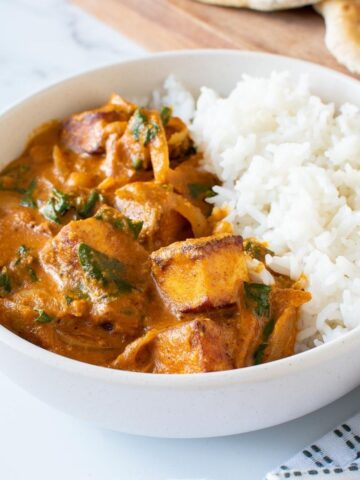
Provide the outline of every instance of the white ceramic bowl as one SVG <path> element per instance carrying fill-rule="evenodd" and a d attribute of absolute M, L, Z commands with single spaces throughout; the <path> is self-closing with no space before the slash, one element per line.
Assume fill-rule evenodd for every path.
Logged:
<path fill-rule="evenodd" d="M 335 400 L 358 385 L 360 377 L 360 329 L 356 329 L 342 338 L 302 354 L 268 364 L 238 370 L 192 375 L 160 375 L 126 372 L 97 367 L 62 357 L 37 347 L 0 326 L 0 368 L 16 383 L 45 402 L 65 412 L 113 430 L 143 435 L 169 437 L 202 437 L 234 434 L 266 427 L 290 420 L 315 410 Z M 61 82 L 21 102 L 0 116 L 1 168 L 17 156 L 24 147 L 29 132 L 39 124 L 53 118 L 61 118 L 73 112 L 99 105 L 114 91 L 126 96 L 142 96 L 159 86 L 168 73 L 174 73 L 196 92 L 201 85 L 213 87 L 221 93 L 227 93 L 243 73 L 267 75 L 273 70 L 290 70 L 294 75 L 309 74 L 313 91 L 323 98 L 337 103 L 349 101 L 360 105 L 360 85 L 358 81 L 313 64 L 273 55 L 231 51 L 201 51 L 167 53 L 105 67 Z"/>

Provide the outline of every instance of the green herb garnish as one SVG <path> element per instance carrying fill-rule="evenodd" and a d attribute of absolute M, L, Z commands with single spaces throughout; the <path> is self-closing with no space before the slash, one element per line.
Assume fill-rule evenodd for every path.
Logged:
<path fill-rule="evenodd" d="M 131 131 L 133 135 L 136 140 L 139 140 L 140 138 L 141 131 L 147 121 L 147 117 L 142 113 L 140 109 L 137 109 L 134 114 L 131 120 Z"/>
<path fill-rule="evenodd" d="M 127 217 L 120 217 L 118 212 L 114 209 L 105 207 L 100 209 L 97 213 L 94 218 L 104 221 L 108 223 L 118 230 L 123 231 L 126 226 L 128 230 L 132 235 L 135 240 L 137 240 L 142 229 L 144 222 L 142 221 L 135 221 Z"/>
<path fill-rule="evenodd" d="M 72 296 L 66 295 L 65 294 L 65 298 L 69 305 L 72 301 L 73 301 L 77 299 L 82 300 L 89 300 L 90 297 L 89 296 L 83 289 L 85 287 L 81 286 L 78 286 L 78 287 L 74 289 L 69 292 Z"/>
<path fill-rule="evenodd" d="M 60 217 L 62 216 L 72 207 L 71 198 L 69 195 L 54 188 L 50 198 L 41 210 L 41 212 L 44 216 L 46 218 L 51 221 L 60 224 Z"/>
<path fill-rule="evenodd" d="M 14 266 L 18 266 L 22 261 L 23 258 L 27 256 L 30 250 L 30 249 L 23 244 L 21 245 L 20 245 L 17 252 L 18 256 L 14 264 Z M 31 281 L 34 282 L 38 281 L 38 278 L 36 273 L 34 269 L 30 266 L 28 266 L 26 270 L 29 276 Z"/>
<path fill-rule="evenodd" d="M 147 125 L 146 130 L 144 144 L 146 146 L 156 137 L 160 130 L 160 127 L 155 123 L 152 122 Z"/>
<path fill-rule="evenodd" d="M 115 229 L 122 231 L 124 228 L 124 223 L 122 219 L 116 218 L 118 219 L 114 219 L 111 224 L 112 224 Z"/>
<path fill-rule="evenodd" d="M 22 175 L 30 170 L 30 165 L 21 164 L 14 166 L 10 166 L 3 171 L 0 177 L 0 190 L 7 191 L 13 191 L 21 194 L 25 193 L 27 189 L 20 186 L 22 179 Z"/>
<path fill-rule="evenodd" d="M 83 207 L 77 210 L 77 213 L 80 218 L 86 218 L 90 217 L 93 213 L 94 208 L 96 204 L 99 200 L 100 196 L 98 192 L 94 190 L 90 194 Z"/>
<path fill-rule="evenodd" d="M 22 191 L 23 195 L 22 199 L 20 201 L 20 205 L 25 207 L 32 208 L 36 208 L 37 206 L 36 202 L 33 197 L 33 194 L 36 187 L 36 179 L 32 179 L 29 185 L 26 189 Z"/>
<path fill-rule="evenodd" d="M 119 218 L 117 215 L 116 210 L 115 212 L 113 208 L 101 208 L 96 214 L 94 218 L 100 220 L 104 221 L 108 223 L 113 226 L 116 230 L 120 230 L 120 231 L 124 230 L 125 225 L 124 220 L 123 218 Z"/>
<path fill-rule="evenodd" d="M 268 320 L 263 329 L 262 336 L 262 342 L 254 353 L 254 364 L 256 365 L 262 363 L 265 351 L 268 344 L 268 339 L 274 328 L 275 324 L 275 320 L 269 317 L 271 313 L 270 302 L 270 297 L 271 287 L 266 285 L 253 283 L 244 283 L 244 288 L 246 297 L 254 306 L 256 316 L 268 318 Z"/>
<path fill-rule="evenodd" d="M 127 217 L 125 217 L 125 219 L 129 229 L 132 233 L 135 240 L 137 240 L 142 229 L 144 222 L 142 221 L 137 221 L 139 222 L 134 221 Z"/>
<path fill-rule="evenodd" d="M 199 198 L 201 196 L 203 199 L 212 197 L 216 195 L 216 193 L 212 190 L 212 186 L 202 184 L 192 183 L 187 185 L 190 193 L 190 196 L 195 199 Z"/>
<path fill-rule="evenodd" d="M 38 277 L 35 271 L 32 267 L 29 267 L 28 269 L 28 273 L 32 282 L 36 282 L 38 281 Z"/>
<path fill-rule="evenodd" d="M 20 245 L 18 249 L 18 253 L 20 256 L 24 256 L 29 251 L 28 246 L 27 248 L 24 244 Z"/>
<path fill-rule="evenodd" d="M 267 343 L 261 343 L 255 352 L 254 355 L 254 365 L 258 365 L 262 363 L 264 356 L 265 351 L 267 346 Z"/>
<path fill-rule="evenodd" d="M 17 252 L 18 254 L 18 258 L 16 260 L 14 265 L 17 266 L 21 261 L 22 257 L 23 257 L 28 253 L 29 249 L 24 245 L 20 245 Z"/>
<path fill-rule="evenodd" d="M 130 121 L 130 128 L 135 140 L 140 141 L 142 138 L 144 146 L 148 145 L 152 139 L 156 137 L 156 136 L 160 130 L 160 126 L 153 122 L 149 122 L 147 116 L 138 108 L 133 115 Z"/>
<path fill-rule="evenodd" d="M 172 108 L 171 108 L 167 106 L 163 106 L 161 110 L 160 115 L 163 125 L 166 126 L 169 122 L 171 118 L 172 114 Z"/>
<path fill-rule="evenodd" d="M 27 172 L 30 170 L 30 166 L 25 164 L 18 164 L 20 165 L 11 166 L 11 165 L 7 167 L 7 168 L 3 170 L 2 175 L 9 175 L 18 177 Z"/>
<path fill-rule="evenodd" d="M 9 277 L 8 271 L 6 267 L 3 267 L 0 273 L 0 286 L 1 290 L 5 293 L 10 293 L 12 288 L 11 284 L 10 275 Z"/>
<path fill-rule="evenodd" d="M 116 287 L 116 293 L 122 293 L 131 291 L 133 287 L 130 283 L 123 279 L 124 265 L 116 259 L 108 256 L 94 249 L 87 244 L 81 243 L 78 248 L 78 256 L 81 267 L 86 274 L 101 284 L 102 286 L 107 287 L 112 285 Z"/>
<path fill-rule="evenodd" d="M 274 255 L 274 252 L 267 248 L 263 245 L 253 240 L 245 240 L 244 245 L 244 249 L 247 254 L 253 258 L 254 258 L 262 262 L 266 261 L 265 260 L 265 257 L 267 254 L 272 255 Z"/>
<path fill-rule="evenodd" d="M 255 304 L 255 313 L 259 316 L 270 316 L 270 302 L 269 295 L 271 291 L 271 287 L 266 285 L 254 283 L 250 283 L 244 282 L 244 288 L 247 299 L 248 299 Z"/>
<path fill-rule="evenodd" d="M 261 343 L 257 349 L 254 354 L 254 364 L 257 365 L 261 363 L 262 363 L 265 351 L 268 344 L 268 340 L 275 327 L 275 321 L 276 320 L 272 319 L 268 321 L 263 329 L 262 335 L 263 339 L 262 343 Z"/>
<path fill-rule="evenodd" d="M 74 301 L 74 298 L 67 295 L 65 295 L 65 300 L 68 306 L 69 305 Z"/>
<path fill-rule="evenodd" d="M 41 323 L 48 323 L 54 320 L 54 318 L 47 314 L 44 310 L 38 309 L 35 310 L 38 312 L 38 316 L 35 319 L 36 322 Z"/>

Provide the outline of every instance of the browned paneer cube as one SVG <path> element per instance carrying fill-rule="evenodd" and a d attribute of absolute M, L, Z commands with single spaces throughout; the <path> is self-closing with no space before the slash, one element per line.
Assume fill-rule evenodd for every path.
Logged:
<path fill-rule="evenodd" d="M 114 368 L 137 371 L 163 373 L 191 373 L 224 370 L 234 368 L 233 360 L 236 336 L 233 328 L 225 322 L 216 322 L 207 318 L 196 318 L 159 331 L 155 328 L 150 330 L 141 337 L 131 342 L 112 364 Z"/>
<path fill-rule="evenodd" d="M 78 154 L 101 154 L 105 152 L 105 146 L 104 129 L 106 125 L 119 119 L 119 114 L 115 111 L 95 111 L 89 111 L 74 115 L 64 124 L 61 135 L 61 142 L 66 148 Z"/>
<path fill-rule="evenodd" d="M 152 273 L 161 294 L 175 313 L 200 312 L 233 304 L 239 300 L 239 292 L 242 282 L 247 281 L 248 275 L 245 257 L 243 252 L 242 237 L 229 234 L 218 234 L 213 236 L 177 242 L 151 253 Z"/>
<path fill-rule="evenodd" d="M 93 324 L 100 325 L 104 323 L 111 324 L 113 330 L 131 335 L 138 333 L 146 307 L 147 295 L 147 288 L 149 284 L 149 268 L 148 255 L 130 232 L 116 228 L 109 223 L 100 219 L 90 218 L 85 220 L 73 221 L 62 228 L 56 237 L 48 242 L 40 253 L 40 260 L 43 267 L 53 278 L 63 292 L 71 301 L 68 306 L 69 314 L 86 317 Z M 84 306 L 79 314 L 74 310 L 80 303 Z"/>
<path fill-rule="evenodd" d="M 226 339 L 226 333 L 220 325 L 209 319 L 205 318 L 203 319 L 197 319 L 183 323 L 167 330 L 159 334 L 153 344 L 153 352 L 154 372 L 161 373 L 191 373 L 217 371 L 231 369 L 233 368 L 233 361 L 228 351 Z"/>

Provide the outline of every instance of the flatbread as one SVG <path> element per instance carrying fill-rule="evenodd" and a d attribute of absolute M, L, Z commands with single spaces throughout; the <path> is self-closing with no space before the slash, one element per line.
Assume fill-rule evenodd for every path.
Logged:
<path fill-rule="evenodd" d="M 310 5 L 315 3 L 320 0 L 196 0 L 203 3 L 204 3 L 222 6 L 244 8 L 248 8 L 256 10 L 265 11 L 270 11 L 286 9 L 300 7 L 306 5 Z"/>
<path fill-rule="evenodd" d="M 338 62 L 344 65 L 353 73 L 360 73 L 360 0 L 326 0 L 316 4 L 315 9 L 325 18 L 326 28 L 325 43 L 330 52 L 334 55 Z"/>

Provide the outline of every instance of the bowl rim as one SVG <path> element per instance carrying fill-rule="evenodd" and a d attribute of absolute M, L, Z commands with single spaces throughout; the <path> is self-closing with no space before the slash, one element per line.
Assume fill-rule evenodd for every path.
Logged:
<path fill-rule="evenodd" d="M 89 364 L 60 355 L 44 349 L 22 338 L 0 324 L 0 342 L 19 353 L 30 358 L 62 371 L 106 382 L 136 387 L 185 389 L 210 389 L 214 387 L 262 382 L 288 374 L 295 374 L 341 354 L 350 348 L 355 347 L 360 338 L 360 325 L 342 336 L 327 343 L 301 353 L 265 364 L 237 369 L 223 371 L 192 374 L 155 374 L 120 370 Z M 307 66 L 322 72 L 349 82 L 359 87 L 356 79 L 348 75 L 314 63 L 290 57 L 262 52 L 243 51 L 227 49 L 194 49 L 190 50 L 168 51 L 152 54 L 139 55 L 134 58 L 126 59 L 83 71 L 74 75 L 69 75 L 50 83 L 46 87 L 40 88 L 14 102 L 0 111 L 0 116 L 2 120 L 36 98 L 57 88 L 95 73 L 142 62 L 151 62 L 158 59 L 166 59 L 170 60 L 176 57 L 191 57 L 204 56 L 211 57 L 225 55 L 239 59 L 252 57 L 258 61 L 262 58 L 284 61 L 306 68 Z"/>

